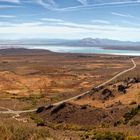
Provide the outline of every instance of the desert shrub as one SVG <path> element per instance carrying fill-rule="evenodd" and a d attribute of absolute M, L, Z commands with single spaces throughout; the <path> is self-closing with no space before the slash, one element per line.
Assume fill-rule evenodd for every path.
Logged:
<path fill-rule="evenodd" d="M 140 136 L 129 136 L 128 135 L 127 140 L 140 140 Z"/>
<path fill-rule="evenodd" d="M 126 87 L 123 85 L 118 85 L 118 92 L 121 92 L 126 93 Z"/>
<path fill-rule="evenodd" d="M 140 78 L 139 77 L 135 77 L 133 78 L 135 83 L 136 83 L 140 82 Z"/>
<path fill-rule="evenodd" d="M 86 109 L 91 106 L 87 104 L 83 105 L 81 105 L 81 109 Z"/>
<path fill-rule="evenodd" d="M 81 126 L 74 124 L 58 123 L 53 123 L 47 122 L 47 126 L 49 126 L 51 128 L 61 130 L 66 130 L 79 131 L 85 131 L 83 132 L 89 131 L 92 129 L 86 126 Z"/>
<path fill-rule="evenodd" d="M 4 64 L 8 63 L 8 61 L 2 61 L 3 65 Z"/>
<path fill-rule="evenodd" d="M 51 114 L 57 113 L 57 112 L 62 109 L 67 105 L 64 103 L 62 103 L 56 106 L 52 109 Z"/>
<path fill-rule="evenodd" d="M 36 113 L 40 113 L 44 111 L 46 108 L 43 106 L 39 107 L 36 111 Z"/>
<path fill-rule="evenodd" d="M 140 124 L 140 120 L 135 120 L 131 122 L 130 125 L 132 126 L 136 126 Z"/>
<path fill-rule="evenodd" d="M 47 128 L 43 129 L 45 128 L 41 128 L 32 126 L 26 124 L 26 125 L 15 123 L 17 124 L 15 124 L 11 122 L 9 123 L 0 123 L 0 139 L 3 140 L 46 140 L 51 137 L 49 132 Z"/>
<path fill-rule="evenodd" d="M 38 115 L 33 113 L 29 113 L 30 119 L 31 117 L 32 121 L 33 119 L 36 124 L 43 123 L 44 123 L 44 120 L 38 116 Z"/>
<path fill-rule="evenodd" d="M 133 105 L 138 103 L 136 101 L 132 101 L 132 103 L 131 101 L 129 105 Z"/>
<path fill-rule="evenodd" d="M 103 128 L 109 128 L 110 124 L 106 123 L 102 123 L 101 126 Z"/>
<path fill-rule="evenodd" d="M 110 132 L 106 132 L 102 133 L 95 133 L 93 137 L 92 136 L 92 140 L 124 140 L 125 139 L 125 135 L 124 134 L 119 132 L 120 133 Z"/>
<path fill-rule="evenodd" d="M 140 109 L 140 105 L 139 104 L 136 108 L 132 108 L 130 112 L 125 113 L 125 115 L 123 116 L 125 120 L 124 119 L 124 123 L 127 124 L 129 121 L 130 120 L 136 115 L 139 113 Z"/>
<path fill-rule="evenodd" d="M 104 89 L 102 92 L 103 96 L 104 95 L 108 93 L 109 93 L 110 96 L 112 92 L 110 92 L 112 91 L 108 89 Z"/>
<path fill-rule="evenodd" d="M 84 132 L 82 136 L 81 134 L 81 139 L 85 140 L 89 138 L 89 139 L 94 140 L 125 140 L 126 137 L 124 133 L 116 132 L 109 132 L 111 131 L 107 132 L 102 132 L 90 131 L 86 131 L 88 132 Z"/>
<path fill-rule="evenodd" d="M 108 89 L 104 89 L 102 92 L 102 97 L 105 101 L 106 100 L 110 97 L 113 97 L 112 91 Z"/>
<path fill-rule="evenodd" d="M 114 127 L 116 127 L 122 123 L 121 120 L 119 120 L 114 123 Z"/>
<path fill-rule="evenodd" d="M 95 87 L 91 89 L 91 93 L 94 93 L 99 91 L 103 89 L 105 87 L 103 86 L 98 86 L 100 87 Z"/>

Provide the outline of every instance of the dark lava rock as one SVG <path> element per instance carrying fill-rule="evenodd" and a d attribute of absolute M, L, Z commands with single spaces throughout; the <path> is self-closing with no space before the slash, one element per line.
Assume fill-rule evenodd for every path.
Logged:
<path fill-rule="evenodd" d="M 46 110 L 48 110 L 52 108 L 54 106 L 52 105 L 48 105 L 46 108 Z"/>
<path fill-rule="evenodd" d="M 102 98 L 105 100 L 106 100 L 110 97 L 113 97 L 112 91 L 108 89 L 104 89 L 101 94 L 102 94 Z"/>
<path fill-rule="evenodd" d="M 41 122 L 42 123 L 37 123 L 37 126 L 46 126 L 45 123 Z"/>
<path fill-rule="evenodd" d="M 126 86 L 122 85 L 118 85 L 118 92 L 121 92 L 126 93 Z"/>
<path fill-rule="evenodd" d="M 46 109 L 43 105 L 42 107 L 39 107 L 36 111 L 36 113 L 40 113 L 44 111 Z"/>
<path fill-rule="evenodd" d="M 62 109 L 67 105 L 64 103 L 62 103 L 56 106 L 52 109 L 51 114 L 57 113 L 57 112 Z"/>

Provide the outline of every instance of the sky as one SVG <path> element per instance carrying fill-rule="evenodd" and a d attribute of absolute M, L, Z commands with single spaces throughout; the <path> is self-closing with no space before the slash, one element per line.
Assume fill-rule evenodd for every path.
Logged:
<path fill-rule="evenodd" d="M 0 0 L 0 39 L 31 39 L 36 38 L 41 39 L 78 39 L 90 37 L 95 38 L 104 38 L 117 40 L 130 41 L 140 41 L 140 0 Z"/>

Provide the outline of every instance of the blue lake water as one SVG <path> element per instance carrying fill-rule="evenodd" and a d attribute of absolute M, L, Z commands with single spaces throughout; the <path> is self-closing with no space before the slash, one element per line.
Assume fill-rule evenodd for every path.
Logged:
<path fill-rule="evenodd" d="M 19 48 L 27 48 L 34 49 L 32 48 L 37 49 L 44 49 L 49 50 L 54 52 L 67 53 L 84 53 L 99 54 L 112 54 L 116 55 L 114 54 L 119 55 L 129 55 L 140 56 L 140 51 L 136 51 L 124 50 L 113 50 L 103 49 L 99 47 L 78 47 L 62 46 L 57 46 L 41 45 L 1 45 L 4 46 L 0 48 L 8 48 L 12 47 Z"/>
<path fill-rule="evenodd" d="M 86 53 L 101 54 L 110 54 L 125 55 L 131 55 L 140 56 L 140 51 L 136 51 L 122 50 L 110 50 L 104 49 L 97 47 L 77 47 L 61 46 L 49 46 L 41 45 L 38 45 L 34 46 L 28 46 L 28 48 L 33 48 L 42 49 L 46 49 L 54 52 L 69 53 Z"/>

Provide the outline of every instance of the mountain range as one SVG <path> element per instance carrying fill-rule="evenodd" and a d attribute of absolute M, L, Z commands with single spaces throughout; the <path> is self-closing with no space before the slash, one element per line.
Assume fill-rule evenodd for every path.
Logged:
<path fill-rule="evenodd" d="M 9 45 L 13 47 L 19 45 L 49 45 L 63 46 L 80 47 L 100 47 L 105 49 L 109 49 L 128 50 L 140 50 L 140 42 L 123 41 L 107 39 L 93 38 L 84 38 L 82 39 L 71 40 L 65 39 L 30 39 L 14 40 L 0 40 L 0 44 L 1 48 L 4 48 L 5 45 Z"/>

